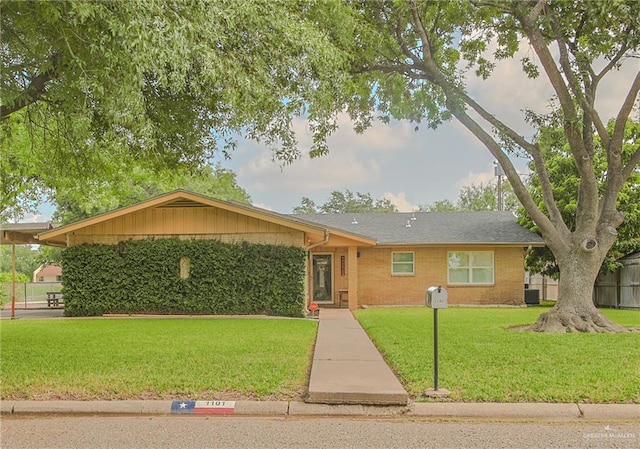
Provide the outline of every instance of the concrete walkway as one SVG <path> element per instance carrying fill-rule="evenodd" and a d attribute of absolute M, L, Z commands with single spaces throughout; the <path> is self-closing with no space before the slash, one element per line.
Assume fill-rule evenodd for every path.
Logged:
<path fill-rule="evenodd" d="M 377 405 L 404 405 L 408 403 L 409 396 L 360 325 L 348 309 L 322 309 L 320 313 L 320 319 L 306 403 Z"/>

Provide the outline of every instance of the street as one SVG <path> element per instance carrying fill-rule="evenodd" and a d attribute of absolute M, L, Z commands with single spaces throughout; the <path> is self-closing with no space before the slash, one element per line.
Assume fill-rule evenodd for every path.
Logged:
<path fill-rule="evenodd" d="M 367 448 L 473 449 L 528 448 L 640 448 L 640 427 L 635 423 L 592 423 L 570 422 L 550 423 L 442 422 L 403 418 L 385 419 L 339 418 L 299 418 L 163 416 L 111 417 L 11 417 L 3 416 L 1 423 L 1 445 L 2 449 L 81 448 L 99 449 L 103 448 L 124 449 L 153 448 L 235 448 L 250 449 L 313 448 L 324 449 Z"/>

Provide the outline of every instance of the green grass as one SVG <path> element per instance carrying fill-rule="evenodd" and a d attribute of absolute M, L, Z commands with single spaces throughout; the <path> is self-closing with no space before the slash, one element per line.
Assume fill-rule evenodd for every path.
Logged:
<path fill-rule="evenodd" d="M 439 387 L 451 391 L 451 401 L 516 402 L 534 401 L 543 402 L 635 403 L 640 403 L 640 333 L 616 334 L 545 334 L 507 330 L 508 327 L 533 323 L 546 308 L 450 308 L 439 311 Z M 433 310 L 422 307 L 417 308 L 371 309 L 357 311 L 357 317 L 395 371 L 409 393 L 417 400 L 423 400 L 422 393 L 434 384 L 433 361 Z M 640 311 L 604 310 L 605 314 L 621 325 L 640 328 Z"/>
<path fill-rule="evenodd" d="M 305 392 L 317 325 L 315 321 L 284 319 L 150 319 L 19 320 L 2 322 L 0 337 L 1 377 L 0 395 L 1 399 L 130 399 L 159 398 L 172 399 L 187 398 L 210 399 L 275 399 L 298 398 Z"/>

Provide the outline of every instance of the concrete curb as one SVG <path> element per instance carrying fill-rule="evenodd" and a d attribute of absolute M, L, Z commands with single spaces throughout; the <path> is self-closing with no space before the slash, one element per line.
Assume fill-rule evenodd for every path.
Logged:
<path fill-rule="evenodd" d="M 313 404 L 295 401 L 236 401 L 233 416 L 310 416 L 393 417 L 414 417 L 440 419 L 536 420 L 559 421 L 601 421 L 605 422 L 620 421 L 640 422 L 640 404 L 617 404 L 525 403 L 457 403 L 451 402 L 415 403 L 404 406 L 345 405 Z M 3 416 L 46 415 L 171 415 L 171 401 L 122 400 L 124 401 L 1 401 L 0 412 Z"/>
<path fill-rule="evenodd" d="M 627 420 L 640 422 L 640 404 L 578 404 L 582 417 L 586 419 L 606 421 L 613 420 Z"/>
<path fill-rule="evenodd" d="M 438 417 L 452 417 L 494 419 L 513 419 L 517 420 L 544 419 L 556 421 L 581 419 L 581 413 L 576 404 L 566 403 L 556 404 L 546 403 L 446 403 L 414 403 L 414 412 L 415 416 Z"/>

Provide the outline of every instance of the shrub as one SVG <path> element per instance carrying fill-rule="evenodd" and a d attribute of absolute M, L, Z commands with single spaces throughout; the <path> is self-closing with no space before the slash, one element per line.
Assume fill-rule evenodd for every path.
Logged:
<path fill-rule="evenodd" d="M 305 252 L 302 248 L 248 243 L 226 243 L 215 240 L 158 239 L 154 240 L 132 240 L 115 245 L 87 244 L 68 248 L 63 252 L 65 312 L 68 316 L 89 316 L 110 313 L 208 314 L 265 314 L 283 316 L 302 316 L 304 307 Z M 181 274 L 181 259 L 189 268 Z"/>

